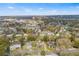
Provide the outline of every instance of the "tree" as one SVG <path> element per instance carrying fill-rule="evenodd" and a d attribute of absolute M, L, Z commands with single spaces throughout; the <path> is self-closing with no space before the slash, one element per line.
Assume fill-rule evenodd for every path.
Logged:
<path fill-rule="evenodd" d="M 27 36 L 27 41 L 35 41 L 37 38 L 36 34 L 35 36 L 31 34 Z"/>
<path fill-rule="evenodd" d="M 49 38 L 46 34 L 42 39 L 42 41 L 46 41 L 45 42 L 49 41 Z"/>
<path fill-rule="evenodd" d="M 75 40 L 73 42 L 73 47 L 75 48 L 79 48 L 79 38 L 75 38 Z"/>
<path fill-rule="evenodd" d="M 19 41 L 21 45 L 21 47 L 22 49 L 25 43 L 24 41 L 25 39 L 23 33 L 22 36 Z"/>
<path fill-rule="evenodd" d="M 61 38 L 57 40 L 57 47 L 61 50 L 65 49 L 72 48 L 72 43 L 69 39 L 65 38 Z"/>
<path fill-rule="evenodd" d="M 7 50 L 11 47 L 10 46 L 9 40 L 8 40 L 3 36 L 4 37 L 0 37 L 0 55 L 9 55 L 10 50 Z"/>
<path fill-rule="evenodd" d="M 46 53 L 43 49 L 41 52 L 42 57 L 43 55 L 44 57 Z"/>
<path fill-rule="evenodd" d="M 75 33 L 73 32 L 71 32 L 71 38 L 70 36 L 71 42 L 75 40 Z"/>

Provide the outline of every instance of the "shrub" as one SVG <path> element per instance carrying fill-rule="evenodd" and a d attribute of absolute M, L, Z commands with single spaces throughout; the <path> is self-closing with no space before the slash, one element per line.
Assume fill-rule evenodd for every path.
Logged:
<path fill-rule="evenodd" d="M 43 56 L 45 56 L 45 51 L 43 49 L 41 52 L 42 57 Z"/>
<path fill-rule="evenodd" d="M 79 39 L 75 39 L 73 42 L 73 47 L 78 48 L 79 48 Z"/>

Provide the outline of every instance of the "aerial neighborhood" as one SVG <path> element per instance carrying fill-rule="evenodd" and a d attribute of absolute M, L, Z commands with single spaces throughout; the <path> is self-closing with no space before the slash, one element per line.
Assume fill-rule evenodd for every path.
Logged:
<path fill-rule="evenodd" d="M 0 16 L 0 55 L 13 56 L 24 56 L 28 55 L 27 56 L 31 55 L 32 56 L 36 55 L 39 56 L 39 55 L 46 56 L 48 55 L 49 56 L 68 55 L 79 55 L 79 20 L 78 20 L 79 18 L 78 18 L 74 16 L 79 16 L 79 15 L 68 15 L 70 16 L 64 15 L 58 15 L 56 16 Z M 72 18 L 73 17 L 75 18 Z"/>

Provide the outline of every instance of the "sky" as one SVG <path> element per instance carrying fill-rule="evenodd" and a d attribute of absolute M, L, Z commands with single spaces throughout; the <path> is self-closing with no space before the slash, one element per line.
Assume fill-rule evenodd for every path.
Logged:
<path fill-rule="evenodd" d="M 0 16 L 4 16 L 7 15 L 5 16 L 10 15 L 79 15 L 79 3 L 0 3 Z"/>

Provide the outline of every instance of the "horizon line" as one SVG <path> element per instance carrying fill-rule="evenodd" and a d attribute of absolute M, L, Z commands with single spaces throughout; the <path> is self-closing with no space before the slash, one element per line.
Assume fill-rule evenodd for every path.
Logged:
<path fill-rule="evenodd" d="M 55 14 L 55 15 L 0 15 L 0 16 L 60 16 Z M 68 15 L 79 15 L 79 14 L 68 14 Z M 67 14 L 63 14 L 63 15 L 67 15 Z"/>

